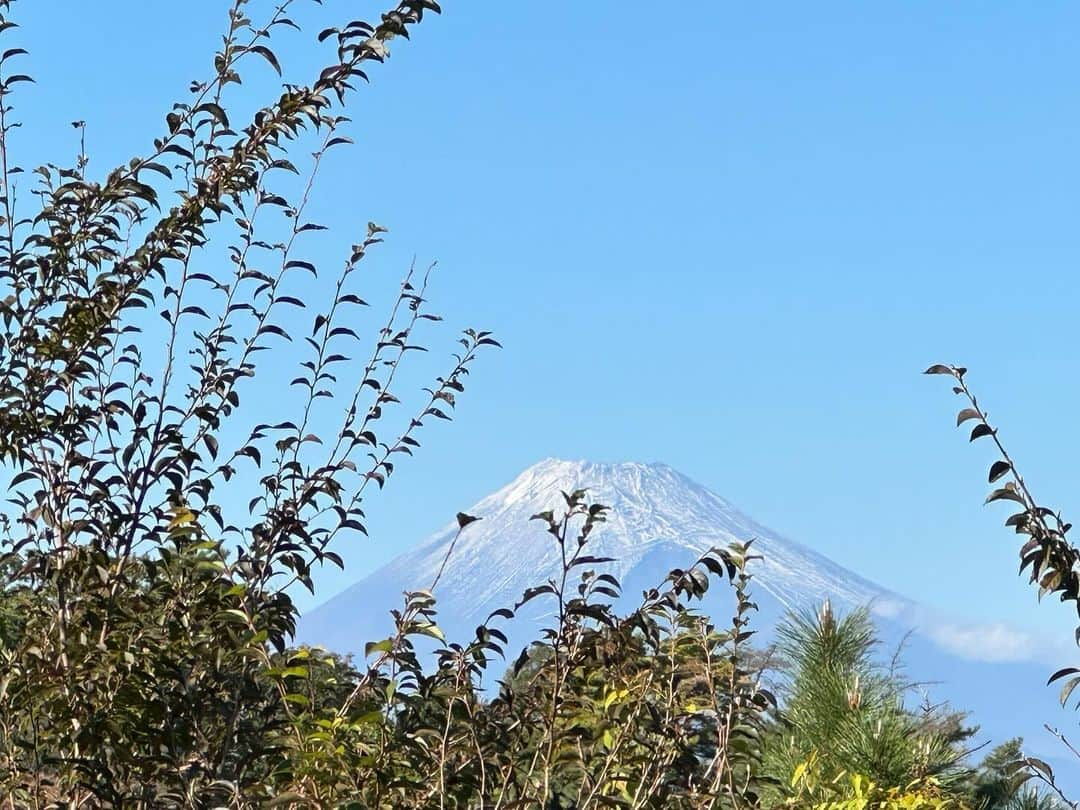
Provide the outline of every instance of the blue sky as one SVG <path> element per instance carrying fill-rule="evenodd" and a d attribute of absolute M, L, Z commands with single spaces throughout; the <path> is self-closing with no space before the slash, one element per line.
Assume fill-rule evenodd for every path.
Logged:
<path fill-rule="evenodd" d="M 317 214 L 337 233 L 314 252 L 333 262 L 370 218 L 392 229 L 371 263 L 373 278 L 393 278 L 413 256 L 441 264 L 432 297 L 447 323 L 431 337 L 448 351 L 456 327 L 493 329 L 506 348 L 478 363 L 454 424 L 428 433 L 423 454 L 399 469 L 387 491 L 369 504 L 371 538 L 341 546 L 349 569 L 319 579 L 325 597 L 363 575 L 543 457 L 665 461 L 725 496 L 759 520 L 895 590 L 964 617 L 1068 628 L 1067 610 L 1038 605 L 1016 573 L 1016 545 L 998 510 L 981 507 L 989 447 L 970 447 L 951 426 L 958 404 L 942 381 L 918 374 L 933 361 L 962 363 L 1037 493 L 1067 513 L 1080 511 L 1080 431 L 1070 419 L 1080 388 L 1073 322 L 1080 295 L 1078 210 L 1077 4 L 1060 2 L 676 4 L 633 2 L 447 2 L 444 16 L 426 21 L 354 99 L 351 149 L 338 151 L 318 191 Z M 15 98 L 28 160 L 70 162 L 76 150 L 71 119 L 86 119 L 92 171 L 143 152 L 190 80 L 204 76 L 224 18 L 224 3 L 102 3 L 20 3 L 18 42 L 32 51 L 24 66 L 39 82 Z M 287 76 L 302 82 L 318 62 L 309 42 L 320 27 L 381 8 L 336 0 L 298 14 L 310 27 L 277 46 Z M 268 68 L 244 83 L 250 99 L 274 91 Z"/>

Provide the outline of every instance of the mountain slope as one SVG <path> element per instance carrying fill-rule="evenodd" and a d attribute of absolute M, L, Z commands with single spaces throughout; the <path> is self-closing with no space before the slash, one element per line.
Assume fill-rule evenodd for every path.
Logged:
<path fill-rule="evenodd" d="M 547 459 L 529 468 L 510 484 L 466 510 L 483 520 L 464 531 L 446 566 L 437 594 L 442 615 L 474 626 L 494 609 L 512 604 L 526 588 L 540 583 L 557 569 L 557 549 L 531 515 L 563 504 L 561 492 L 587 487 L 590 500 L 612 507 L 607 521 L 590 540 L 591 553 L 617 559 L 608 568 L 622 580 L 650 557 L 646 570 L 658 582 L 667 569 L 656 567 L 659 556 L 670 557 L 672 565 L 685 565 L 711 547 L 756 537 L 756 551 L 765 558 L 754 566 L 755 582 L 784 607 L 812 606 L 828 596 L 845 607 L 873 603 L 879 612 L 903 612 L 909 602 L 850 572 L 808 548 L 783 539 L 738 511 L 728 502 L 665 465 L 631 463 L 612 465 Z M 355 624 L 342 624 L 337 616 L 355 616 L 377 601 L 371 598 L 376 591 L 399 597 L 403 590 L 427 587 L 433 581 L 458 527 L 453 523 L 305 617 L 302 634 L 337 649 L 354 649 L 363 645 Z M 395 605 L 399 598 L 382 604 Z"/>
<path fill-rule="evenodd" d="M 366 641 L 386 637 L 391 629 L 388 610 L 401 604 L 403 591 L 429 587 L 446 559 L 438 587 L 439 622 L 449 638 L 465 640 L 495 608 L 512 607 L 526 588 L 542 583 L 558 569 L 558 549 L 532 515 L 563 505 L 561 491 L 588 488 L 590 501 L 612 507 L 607 521 L 590 538 L 590 554 L 616 558 L 607 568 L 624 583 L 624 601 L 635 601 L 643 589 L 658 584 L 670 568 L 687 566 L 707 549 L 753 538 L 755 551 L 763 557 L 752 566 L 754 599 L 761 608 L 755 622 L 764 641 L 787 609 L 814 609 L 827 597 L 839 613 L 869 605 L 888 648 L 906 640 L 909 675 L 919 681 L 941 681 L 930 690 L 936 699 L 944 698 L 971 712 L 987 736 L 999 742 L 1010 736 L 1025 735 L 1032 753 L 1053 758 L 1058 752 L 1041 725 L 1075 723 L 1075 715 L 1062 715 L 1051 690 L 1041 688 L 1053 663 L 1068 662 L 1061 651 L 1013 628 L 955 622 L 861 577 L 807 547 L 781 537 L 746 516 L 722 498 L 664 464 L 604 464 L 547 459 L 529 468 L 512 482 L 465 511 L 483 519 L 467 527 L 447 559 L 458 525 L 452 524 L 301 618 L 298 639 L 342 652 L 359 652 Z M 535 612 L 517 617 L 509 628 L 511 658 L 533 635 L 544 608 L 537 599 Z M 730 590 L 717 581 L 701 607 L 723 625 L 730 614 Z"/>

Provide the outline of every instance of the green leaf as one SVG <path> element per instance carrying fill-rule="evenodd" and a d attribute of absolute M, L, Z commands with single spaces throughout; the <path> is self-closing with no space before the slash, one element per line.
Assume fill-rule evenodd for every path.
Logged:
<path fill-rule="evenodd" d="M 244 624 L 248 624 L 248 616 L 242 611 L 238 609 L 227 609 L 218 613 L 218 616 L 230 621 Z"/>
<path fill-rule="evenodd" d="M 176 514 L 168 524 L 167 529 L 171 530 L 175 528 L 194 521 L 196 516 L 189 510 L 183 509 Z"/>
<path fill-rule="evenodd" d="M 417 627 L 416 630 L 420 634 L 434 638 L 442 642 L 445 642 L 445 636 L 442 630 L 434 623 L 428 623 Z"/>
<path fill-rule="evenodd" d="M 794 770 L 790 783 L 791 788 L 795 788 L 806 773 L 809 763 L 804 761 L 799 763 Z"/>
<path fill-rule="evenodd" d="M 368 642 L 365 646 L 365 657 L 369 657 L 374 653 L 381 653 L 390 652 L 393 648 L 393 639 L 386 639 L 376 642 Z"/>

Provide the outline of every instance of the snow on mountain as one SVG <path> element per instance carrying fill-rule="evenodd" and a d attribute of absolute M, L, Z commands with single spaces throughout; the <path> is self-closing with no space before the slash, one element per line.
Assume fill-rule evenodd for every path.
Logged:
<path fill-rule="evenodd" d="M 754 550 L 764 558 L 752 563 L 754 600 L 761 606 L 755 623 L 765 640 L 787 609 L 815 608 L 827 597 L 839 612 L 870 606 L 885 645 L 893 646 L 906 637 L 908 672 L 918 680 L 938 682 L 932 693 L 970 711 L 993 740 L 1026 733 L 1036 752 L 1053 758 L 1056 752 L 1047 742 L 1042 722 L 1064 725 L 1075 722 L 1075 714 L 1063 715 L 1050 690 L 1041 688 L 1053 663 L 1069 662 L 1068 652 L 1016 627 L 954 621 L 863 578 L 805 546 L 782 537 L 740 512 L 729 502 L 666 465 L 633 463 L 606 464 L 546 459 L 527 469 L 512 482 L 464 511 L 483 519 L 462 531 L 448 560 L 446 554 L 457 532 L 456 521 L 301 618 L 297 640 L 342 652 L 361 652 L 366 641 L 387 637 L 391 627 L 388 610 L 401 605 L 403 591 L 430 587 L 445 559 L 445 568 L 436 591 L 440 624 L 451 639 L 467 640 L 495 608 L 512 607 L 526 588 L 541 584 L 558 570 L 558 549 L 540 523 L 529 519 L 538 512 L 561 509 L 563 492 L 587 488 L 590 501 L 611 507 L 608 518 L 590 538 L 590 554 L 616 558 L 606 569 L 621 579 L 627 599 L 654 585 L 673 567 L 685 567 L 709 548 L 755 539 Z M 729 617 L 730 589 L 718 581 L 701 607 L 722 624 Z M 518 617 L 508 630 L 512 647 L 533 638 L 537 615 Z"/>
<path fill-rule="evenodd" d="M 623 580 L 648 557 L 656 560 L 658 551 L 684 567 L 709 548 L 755 537 L 756 551 L 765 558 L 754 565 L 755 582 L 785 607 L 813 606 L 828 597 L 848 608 L 869 603 L 882 613 L 899 613 L 909 605 L 904 599 L 848 571 L 806 547 L 784 539 L 744 515 L 725 500 L 664 464 L 606 464 L 548 459 L 525 470 L 517 479 L 465 511 L 483 519 L 463 532 L 446 567 L 437 592 L 441 613 L 474 627 L 496 608 L 513 604 L 526 588 L 541 583 L 558 569 L 558 549 L 531 515 L 563 505 L 561 492 L 587 488 L 590 501 L 612 507 L 607 521 L 590 539 L 591 554 L 616 558 L 609 569 Z M 428 586 L 433 580 L 458 529 L 455 522 L 305 617 L 303 635 L 344 649 L 355 643 L 342 635 L 358 628 L 325 618 L 356 613 L 345 605 L 372 604 L 371 591 L 392 587 L 396 592 Z M 667 570 L 650 571 L 658 581 Z"/>

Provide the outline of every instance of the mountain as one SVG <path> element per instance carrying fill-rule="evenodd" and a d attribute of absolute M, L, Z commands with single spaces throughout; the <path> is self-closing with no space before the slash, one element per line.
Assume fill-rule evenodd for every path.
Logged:
<path fill-rule="evenodd" d="M 788 609 L 814 609 L 827 597 L 839 613 L 868 605 L 880 630 L 885 655 L 902 642 L 908 675 L 927 686 L 928 695 L 970 712 L 981 728 L 980 739 L 999 743 L 1012 736 L 1025 736 L 1029 753 L 1055 761 L 1062 752 L 1042 727 L 1044 721 L 1068 730 L 1076 721 L 1075 713 L 1063 713 L 1055 698 L 1057 691 L 1042 687 L 1049 672 L 1070 661 L 1068 652 L 1030 633 L 1009 626 L 955 621 L 862 577 L 805 546 L 782 537 L 748 517 L 723 498 L 664 464 L 607 464 L 547 459 L 527 469 L 513 481 L 465 511 L 483 520 L 467 526 L 446 558 L 458 529 L 456 521 L 302 617 L 297 640 L 342 652 L 361 652 L 366 641 L 387 637 L 391 626 L 388 610 L 401 604 L 403 591 L 429 587 L 446 560 L 437 590 L 439 622 L 449 638 L 465 640 L 498 607 L 512 607 L 526 588 L 542 583 L 558 569 L 558 549 L 532 515 L 563 505 L 561 492 L 587 488 L 590 501 L 611 507 L 608 517 L 590 539 L 591 554 L 617 559 L 606 568 L 623 582 L 624 600 L 631 601 L 644 589 L 658 584 L 670 568 L 687 566 L 707 549 L 754 538 L 754 550 L 764 558 L 752 564 L 753 596 L 760 609 L 755 621 L 763 644 Z M 722 625 L 730 615 L 731 591 L 720 581 L 714 583 L 701 607 Z M 518 616 L 507 629 L 510 640 L 509 660 L 530 637 L 544 610 Z"/>

